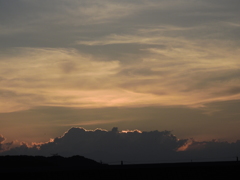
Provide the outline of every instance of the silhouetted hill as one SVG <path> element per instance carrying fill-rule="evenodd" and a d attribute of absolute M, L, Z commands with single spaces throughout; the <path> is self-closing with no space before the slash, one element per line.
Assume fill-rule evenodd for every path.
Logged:
<path fill-rule="evenodd" d="M 50 157 L 36 156 L 0 156 L 0 168 L 3 169 L 12 168 L 10 169 L 17 168 L 23 168 L 32 167 L 30 168 L 37 167 L 80 167 L 93 166 L 97 166 L 101 164 L 91 159 L 88 159 L 82 156 L 74 156 L 66 158 L 67 157 L 63 157 L 56 155 Z"/>
<path fill-rule="evenodd" d="M 144 164 L 122 165 L 103 165 L 93 160 L 85 158 L 81 156 L 75 156 L 67 158 L 59 156 L 46 157 L 38 156 L 0 156 L 0 174 L 8 176 L 11 175 L 11 177 L 15 175 L 18 177 L 24 177 L 24 179 L 87 179 L 126 179 L 172 179 L 183 180 L 190 179 L 200 180 L 205 179 L 231 179 L 236 177 L 240 171 L 240 162 L 236 161 L 222 162 L 201 162 L 179 163 Z"/>

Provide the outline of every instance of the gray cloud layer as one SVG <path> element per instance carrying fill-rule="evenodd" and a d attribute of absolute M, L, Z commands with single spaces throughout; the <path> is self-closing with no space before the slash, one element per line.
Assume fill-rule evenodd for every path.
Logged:
<path fill-rule="evenodd" d="M 131 34 L 140 28 L 151 30 L 160 26 L 161 33 L 166 36 L 179 36 L 205 39 L 208 38 L 215 39 L 230 38 L 236 42 L 239 37 L 238 28 L 239 30 L 239 12 L 237 7 L 239 7 L 239 1 L 235 0 L 227 1 L 211 1 L 203 0 L 199 1 L 189 0 L 175 0 L 167 1 L 163 0 L 159 1 L 152 0 L 150 1 L 110 1 L 106 0 L 100 1 L 87 1 L 83 0 L 79 1 L 71 0 L 31 1 L 21 0 L 16 2 L 12 1 L 7 1 L 1 0 L 0 19 L 1 23 L 0 30 L 0 37 L 9 41 L 4 41 L 1 46 L 10 46 L 14 47 L 19 46 L 34 46 L 59 47 L 72 46 L 73 41 L 87 39 L 91 40 L 111 34 Z"/>

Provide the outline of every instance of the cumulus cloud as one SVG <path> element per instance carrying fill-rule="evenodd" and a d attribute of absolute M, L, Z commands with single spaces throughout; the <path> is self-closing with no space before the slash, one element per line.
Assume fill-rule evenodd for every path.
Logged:
<path fill-rule="evenodd" d="M 0 153 L 3 149 L 2 144 L 5 140 L 4 136 L 2 135 L 0 135 Z"/>
<path fill-rule="evenodd" d="M 71 128 L 61 136 L 50 140 L 49 142 L 29 145 L 25 143 L 21 143 L 18 147 L 7 149 L 0 154 L 5 155 L 39 155 L 50 156 L 56 153 L 63 156 L 83 155 L 84 156 L 99 161 L 100 160 L 111 163 L 119 162 L 123 160 L 128 163 L 153 162 L 163 162 L 190 161 L 190 160 L 201 161 L 235 160 L 238 155 L 240 148 L 240 140 L 232 143 L 214 140 L 210 141 L 196 141 L 193 139 L 179 139 L 169 131 L 156 131 L 142 132 L 139 130 L 127 130 L 119 131 L 116 127 L 109 131 L 101 129 L 89 130 L 82 128 Z"/>
<path fill-rule="evenodd" d="M 14 142 L 5 142 L 6 138 L 2 135 L 0 133 L 0 152 L 2 152 L 8 150 L 12 147 L 15 147 L 13 146 L 12 146 Z"/>
<path fill-rule="evenodd" d="M 83 128 L 71 128 L 63 136 L 53 139 L 46 143 L 41 144 L 30 147 L 23 143 L 19 147 L 13 148 L 8 151 L 3 152 L 2 154 L 27 154 L 31 155 L 35 154 L 49 156 L 56 153 L 63 156 L 70 156 L 79 154 L 97 160 L 113 161 L 128 160 L 136 161 L 159 160 L 166 160 L 172 156 L 174 156 L 177 149 L 183 145 L 187 141 L 178 139 L 168 131 L 164 131 L 160 132 L 158 131 L 142 132 L 138 130 L 132 130 L 118 131 L 118 128 L 114 128 L 110 131 L 105 130 L 101 129 L 91 130 L 87 130 Z"/>
<path fill-rule="evenodd" d="M 4 142 L 5 140 L 5 139 L 3 135 L 0 135 L 0 143 Z"/>

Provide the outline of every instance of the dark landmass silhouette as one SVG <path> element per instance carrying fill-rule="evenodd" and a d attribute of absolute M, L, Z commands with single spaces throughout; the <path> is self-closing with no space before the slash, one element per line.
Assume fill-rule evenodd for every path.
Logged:
<path fill-rule="evenodd" d="M 126 164 L 119 162 L 119 165 L 109 165 L 100 163 L 82 156 L 63 157 L 55 155 L 50 157 L 36 156 L 0 156 L 0 174 L 10 177 L 11 176 L 24 177 L 24 179 L 51 179 L 55 178 L 62 179 L 91 179 L 89 178 L 98 179 L 179 179 L 200 179 L 235 178 L 237 177 L 240 171 L 240 161 L 207 162 L 171 163 L 147 164 Z"/>
<path fill-rule="evenodd" d="M 90 167 L 92 168 L 93 167 L 102 165 L 102 164 L 90 159 L 86 158 L 82 156 L 78 156 L 78 155 L 66 158 L 58 155 L 54 155 L 50 157 L 38 156 L 30 156 L 24 155 L 16 156 L 12 156 L 6 155 L 8 156 L 0 156 L 0 172 L 6 171 L 11 172 L 15 172 L 14 171 L 18 172 L 26 170 L 33 171 L 38 171 L 58 169 L 74 169 L 74 167 L 82 168 L 82 169 Z"/>

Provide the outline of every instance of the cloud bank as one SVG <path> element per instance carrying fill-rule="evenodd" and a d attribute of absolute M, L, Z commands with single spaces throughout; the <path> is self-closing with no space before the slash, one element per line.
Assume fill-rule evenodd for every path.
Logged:
<path fill-rule="evenodd" d="M 21 143 L 18 147 L 14 147 L 6 149 L 2 149 L 1 155 L 39 155 L 50 156 L 56 153 L 63 156 L 83 155 L 84 156 L 99 161 L 101 160 L 109 163 L 113 163 L 123 161 L 131 163 L 150 162 L 166 162 L 187 161 L 194 160 L 198 161 L 225 160 L 232 160 L 236 158 L 240 149 L 240 141 L 233 143 L 213 141 L 208 141 L 198 142 L 191 139 L 179 139 L 169 131 L 156 131 L 142 132 L 139 130 L 124 130 L 119 133 L 118 128 L 114 127 L 111 131 L 103 130 L 104 129 L 89 130 L 79 127 L 70 129 L 61 136 L 50 140 L 49 142 L 29 145 L 25 143 Z M 1 136 L 1 140 L 3 141 L 5 137 Z"/>

